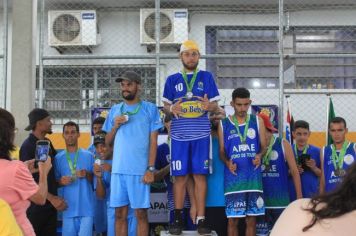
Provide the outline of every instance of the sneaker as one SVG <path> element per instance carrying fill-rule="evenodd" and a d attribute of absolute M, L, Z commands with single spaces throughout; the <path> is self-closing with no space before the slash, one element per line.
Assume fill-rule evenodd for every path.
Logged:
<path fill-rule="evenodd" d="M 201 219 L 198 221 L 197 230 L 200 235 L 211 234 L 211 230 L 209 226 L 207 224 L 205 220 L 206 219 Z"/>
<path fill-rule="evenodd" d="M 172 224 L 169 225 L 169 230 L 168 230 L 170 234 L 174 235 L 178 235 L 182 234 L 182 232 L 183 228 L 181 222 L 180 224 L 179 220 L 175 220 Z"/>

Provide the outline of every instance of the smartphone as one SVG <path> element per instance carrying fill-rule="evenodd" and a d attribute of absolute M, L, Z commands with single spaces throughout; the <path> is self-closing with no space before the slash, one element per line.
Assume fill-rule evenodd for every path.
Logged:
<path fill-rule="evenodd" d="M 50 146 L 50 142 L 47 140 L 38 140 L 36 143 L 36 147 L 35 160 L 38 161 L 45 162 L 47 159 L 49 154 Z"/>
<path fill-rule="evenodd" d="M 306 164 L 306 161 L 311 159 L 311 156 L 308 154 L 302 154 L 300 157 L 301 164 L 303 169 L 305 170 L 309 170 L 309 168 Z"/>

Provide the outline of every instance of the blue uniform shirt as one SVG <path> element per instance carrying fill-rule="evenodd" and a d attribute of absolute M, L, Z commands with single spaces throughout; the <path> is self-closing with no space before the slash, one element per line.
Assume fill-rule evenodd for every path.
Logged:
<path fill-rule="evenodd" d="M 224 146 L 226 157 L 233 162 L 237 166 L 236 175 L 232 174 L 229 169 L 225 166 L 224 175 L 225 195 L 240 192 L 262 192 L 261 167 L 255 168 L 252 162 L 256 155 L 256 154 L 260 152 L 259 125 L 256 115 L 250 115 L 250 120 L 246 140 L 246 144 L 242 144 L 234 123 L 231 117 L 226 118 L 221 121 L 224 139 Z M 243 135 L 246 124 L 239 124 L 240 133 Z"/>
<path fill-rule="evenodd" d="M 318 176 L 314 175 L 316 174 L 310 170 L 306 170 L 300 175 L 301 181 L 302 193 L 304 198 L 310 198 L 314 196 L 314 195 L 318 193 L 319 184 L 319 180 Z M 320 168 L 320 150 L 317 146 L 309 145 L 306 154 L 309 154 L 311 158 L 315 161 L 317 167 Z M 289 187 L 290 201 L 292 201 L 296 200 L 296 194 L 294 185 L 293 180 L 291 176 L 289 176 L 288 179 L 289 183 Z M 295 150 L 293 147 L 293 151 L 295 156 L 300 156 L 304 150 L 300 151 L 299 149 L 297 154 L 296 155 Z"/>
<path fill-rule="evenodd" d="M 153 104 L 142 100 L 141 107 L 137 113 L 129 116 L 129 120 L 118 129 L 115 136 L 114 145 L 113 160 L 112 173 L 132 175 L 144 175 L 147 168 L 149 155 L 149 150 L 150 136 L 151 132 L 157 131 L 163 127 L 157 107 Z M 112 107 L 103 126 L 103 130 L 109 133 L 114 125 L 114 120 L 116 116 L 122 115 L 122 112 L 133 112 L 140 104 L 128 105 L 123 102 Z"/>
<path fill-rule="evenodd" d="M 288 169 L 287 164 L 285 158 L 285 154 L 283 144 L 283 139 L 275 138 L 272 148 L 270 163 L 270 170 L 266 170 L 264 164 L 262 167 L 262 171 L 263 191 L 265 199 L 265 204 L 266 208 L 285 208 L 290 202 L 289 198 L 288 183 Z"/>
<path fill-rule="evenodd" d="M 335 175 L 335 170 L 332 159 L 332 149 L 333 147 L 334 146 L 330 145 L 323 148 L 324 172 L 324 176 L 321 176 L 324 178 L 325 182 L 325 192 L 329 192 L 335 189 L 342 181 L 342 177 L 338 176 Z M 343 169 L 345 170 L 349 168 L 350 166 L 354 161 L 356 157 L 355 144 L 353 143 L 349 143 L 344 158 Z M 337 150 L 337 154 L 339 155 L 339 150 Z"/>
<path fill-rule="evenodd" d="M 169 76 L 166 81 L 163 94 L 163 101 L 172 104 L 176 103 L 182 97 L 182 107 L 184 114 L 179 119 L 173 118 L 171 126 L 171 136 L 173 140 L 184 141 L 194 140 L 210 136 L 210 122 L 208 118 L 207 112 L 203 111 L 198 98 L 194 97 L 191 99 L 186 99 L 187 88 L 181 72 Z M 210 102 L 219 100 L 219 93 L 212 75 L 210 72 L 199 70 L 194 84 L 192 90 L 193 96 L 203 97 L 206 93 Z M 193 73 L 187 74 L 188 81 L 192 80 Z"/>
<path fill-rule="evenodd" d="M 76 178 L 76 180 L 70 184 L 63 187 L 63 197 L 67 203 L 68 207 L 63 213 L 63 217 L 69 217 L 88 216 L 92 217 L 94 214 L 94 199 L 92 183 L 91 183 L 85 178 Z M 63 150 L 55 156 L 55 173 L 57 181 L 64 176 L 71 176 L 71 172 L 66 156 L 66 152 L 67 151 Z M 76 170 L 84 169 L 89 172 L 93 174 L 93 168 L 94 160 L 93 155 L 89 152 L 83 149 L 79 148 L 79 152 L 77 162 Z M 72 163 L 74 162 L 75 153 L 69 153 Z"/>

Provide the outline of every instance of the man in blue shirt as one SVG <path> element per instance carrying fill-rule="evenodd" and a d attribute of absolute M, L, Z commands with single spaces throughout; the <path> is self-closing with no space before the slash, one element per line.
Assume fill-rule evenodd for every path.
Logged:
<path fill-rule="evenodd" d="M 92 235 L 93 225 L 94 205 L 94 200 L 92 184 L 94 159 L 91 153 L 78 147 L 78 139 L 80 135 L 79 130 L 79 125 L 69 120 L 63 127 L 63 136 L 66 145 L 66 149 L 57 154 L 55 158 L 55 172 L 56 178 L 61 187 L 63 185 L 63 196 L 69 207 L 63 212 L 63 225 L 62 236 L 83 236 Z"/>
<path fill-rule="evenodd" d="M 155 161 L 157 149 L 157 144 L 158 130 L 163 127 L 160 118 L 159 112 L 155 104 L 140 100 L 140 94 L 142 87 L 141 82 L 141 78 L 136 72 L 128 71 L 116 80 L 120 85 L 122 95 L 124 102 L 114 105 L 111 109 L 104 124 L 103 129 L 107 133 L 106 138 L 106 145 L 113 145 L 113 159 L 111 185 L 110 206 L 115 208 L 116 223 L 115 223 L 116 235 L 128 235 L 127 222 L 128 206 L 130 205 L 135 211 L 137 219 L 137 235 L 148 235 L 149 229 L 148 225 L 147 210 L 150 206 L 149 193 L 150 195 L 150 184 L 154 181 Z"/>
<path fill-rule="evenodd" d="M 320 186 L 319 190 L 321 194 L 333 191 L 342 181 L 347 169 L 354 163 L 356 156 L 356 144 L 348 141 L 346 138 L 346 135 L 348 131 L 345 119 L 341 117 L 335 117 L 330 121 L 329 126 L 329 133 L 331 136 L 333 143 L 324 147 L 321 153 L 320 158 L 322 171 L 321 172 Z"/>
<path fill-rule="evenodd" d="M 208 112 L 213 112 L 218 108 L 217 101 L 220 99 L 218 90 L 211 73 L 197 68 L 199 61 L 200 54 L 198 45 L 192 40 L 188 40 L 182 43 L 180 50 L 180 56 L 183 66 L 183 70 L 170 76 L 166 79 L 163 95 L 164 108 L 165 112 L 170 113 L 174 116 L 171 127 L 171 173 L 175 178 L 174 186 L 175 220 L 170 226 L 169 233 L 177 235 L 181 234 L 183 227 L 183 208 L 186 186 L 190 174 L 192 174 L 195 184 L 195 189 L 197 205 L 197 225 L 198 233 L 203 234 L 209 234 L 211 231 L 205 220 L 205 200 L 207 188 L 205 176 L 209 173 L 210 145 L 210 123 L 208 117 Z"/>
<path fill-rule="evenodd" d="M 309 123 L 303 120 L 299 120 L 294 123 L 294 128 L 292 133 L 295 143 L 293 146 L 293 150 L 297 165 L 301 180 L 302 194 L 304 198 L 310 198 L 318 193 L 319 182 L 319 178 L 321 174 L 320 165 L 320 149 L 314 145 L 308 144 L 308 140 L 310 135 Z M 296 195 L 292 177 L 289 175 L 289 193 L 291 202 L 296 200 Z"/>

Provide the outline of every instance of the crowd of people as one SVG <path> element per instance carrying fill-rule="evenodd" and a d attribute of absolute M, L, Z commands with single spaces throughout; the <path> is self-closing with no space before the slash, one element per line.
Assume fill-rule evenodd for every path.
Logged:
<path fill-rule="evenodd" d="M 293 136 L 295 141 L 293 145 L 276 135 L 278 131 L 272 124 L 268 115 L 261 113 L 254 115 L 248 113 L 251 105 L 250 92 L 245 88 L 237 88 L 233 91 L 230 104 L 235 113 L 227 116 L 224 109 L 218 106 L 219 92 L 211 73 L 198 69 L 200 54 L 198 45 L 194 41 L 188 40 L 181 44 L 180 53 L 183 69 L 167 78 L 163 91 L 164 115 L 163 120 L 156 105 L 141 99 L 142 84 L 140 75 L 132 71 L 127 71 L 115 80 L 120 86 L 123 101 L 111 108 L 106 118 L 98 117 L 92 122 L 93 144 L 87 149 L 79 148 L 80 126 L 71 120 L 63 125 L 64 150 L 57 152 L 46 135 L 52 133 L 51 116 L 45 109 L 35 108 L 28 114 L 29 124 L 25 129 L 31 132 L 20 148 L 20 161 L 11 160 L 10 152 L 14 150 L 15 118 L 7 111 L 0 108 L 0 210 L 1 214 L 0 235 L 52 236 L 56 234 L 58 212 L 62 212 L 62 236 L 88 236 L 94 233 L 104 235 L 149 235 L 147 210 L 150 206 L 150 185 L 155 181 L 164 180 L 167 186 L 167 202 L 169 213 L 169 234 L 180 235 L 185 230 L 195 230 L 201 235 L 212 235 L 214 230 L 218 235 L 287 235 L 333 235 L 351 235 L 354 229 L 356 168 L 354 161 L 356 154 L 356 145 L 346 139 L 347 128 L 346 121 L 340 117 L 336 117 L 328 124 L 333 143 L 320 149 L 308 142 L 311 132 L 307 121 L 299 120 L 294 123 Z M 38 141 L 49 141 L 48 158 L 44 161 L 34 160 Z M 168 141 L 158 146 L 157 138 L 159 131 L 164 127 L 168 130 Z"/>

